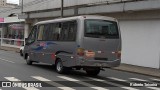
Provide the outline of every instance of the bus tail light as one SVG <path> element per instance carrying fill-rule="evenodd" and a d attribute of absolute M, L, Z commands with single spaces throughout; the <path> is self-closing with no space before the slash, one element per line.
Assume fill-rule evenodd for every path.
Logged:
<path fill-rule="evenodd" d="M 95 57 L 95 52 L 91 50 L 86 50 L 86 54 L 85 52 L 86 57 L 91 58 Z"/>
<path fill-rule="evenodd" d="M 112 52 L 112 54 L 115 54 L 119 60 L 120 58 L 121 60 L 121 51 L 115 51 L 117 52 Z"/>
<path fill-rule="evenodd" d="M 85 49 L 81 48 L 78 48 L 77 51 L 77 55 L 82 56 L 84 56 L 85 52 Z"/>

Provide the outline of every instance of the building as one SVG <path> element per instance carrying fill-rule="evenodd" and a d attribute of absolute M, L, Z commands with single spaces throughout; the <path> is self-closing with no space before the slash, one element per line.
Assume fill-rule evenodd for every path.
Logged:
<path fill-rule="evenodd" d="M 7 17 L 3 19 L 5 20 L 4 21 L 0 23 L 0 31 L 1 37 L 0 35 L 1 39 L 0 37 L 1 41 L 1 48 L 4 47 L 2 48 L 9 47 L 20 48 L 23 44 L 24 46 L 24 20 L 22 19 L 18 19 L 18 17 Z"/>
<path fill-rule="evenodd" d="M 0 0 L 0 6 L 5 6 L 6 4 L 6 0 Z"/>
<path fill-rule="evenodd" d="M 1 7 L 0 5 L 0 43 L 1 49 L 13 47 L 16 48 L 20 48 L 24 43 L 24 20 L 22 19 L 18 19 L 18 12 L 19 14 L 21 10 L 18 8 L 17 4 L 14 4 L 6 3 L 6 0 L 2 0 L 0 1 L 2 5 Z"/>
<path fill-rule="evenodd" d="M 14 8 L 19 6 L 17 4 L 7 3 L 6 3 L 5 7 L 9 7 Z"/>
<path fill-rule="evenodd" d="M 19 6 L 17 4 L 7 3 L 7 0 L 0 0 L 0 7 L 8 7 L 13 8 Z"/>
<path fill-rule="evenodd" d="M 160 34 L 159 36 L 160 30 L 159 32 L 160 24 L 160 0 L 64 0 L 64 16 L 69 17 L 67 16 L 82 15 L 87 14 L 98 15 L 109 16 L 117 18 L 119 21 L 121 30 L 122 38 L 122 63 L 146 67 L 148 67 L 160 69 Z M 60 6 L 61 8 L 61 0 L 23 0 L 23 14 L 19 15 L 19 18 L 25 19 L 25 37 L 27 37 L 29 32 L 30 32 L 30 27 L 35 23 L 39 21 L 57 18 L 58 17 L 60 17 L 61 13 Z M 21 5 L 22 5 L 22 1 L 20 0 Z"/>

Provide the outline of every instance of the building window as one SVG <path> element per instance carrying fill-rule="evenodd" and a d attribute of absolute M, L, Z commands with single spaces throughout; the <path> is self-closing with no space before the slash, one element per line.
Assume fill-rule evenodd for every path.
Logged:
<path fill-rule="evenodd" d="M 2 39 L 2 44 L 5 44 L 17 47 L 24 45 L 24 24 L 18 23 L 11 23 L 9 24 L 4 24 L 3 26 L 3 30 L 2 34 L 3 32 Z"/>

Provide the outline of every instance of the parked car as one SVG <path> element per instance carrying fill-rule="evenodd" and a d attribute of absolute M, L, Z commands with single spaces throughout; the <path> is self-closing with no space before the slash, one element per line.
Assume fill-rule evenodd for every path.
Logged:
<path fill-rule="evenodd" d="M 23 56 L 24 51 L 24 47 L 23 45 L 20 49 L 20 56 Z"/>

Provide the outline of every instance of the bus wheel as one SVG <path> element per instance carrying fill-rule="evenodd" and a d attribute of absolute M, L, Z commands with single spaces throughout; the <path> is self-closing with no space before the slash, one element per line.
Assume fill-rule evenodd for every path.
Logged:
<path fill-rule="evenodd" d="M 56 71 L 60 74 L 64 73 L 64 71 L 65 67 L 64 67 L 62 62 L 59 58 L 56 62 Z"/>
<path fill-rule="evenodd" d="M 86 70 L 86 73 L 91 76 L 96 76 L 100 73 L 100 69 L 96 69 L 94 70 Z"/>
<path fill-rule="evenodd" d="M 32 65 L 32 61 L 30 60 L 30 56 L 28 55 L 26 59 L 27 66 L 28 65 Z"/>

